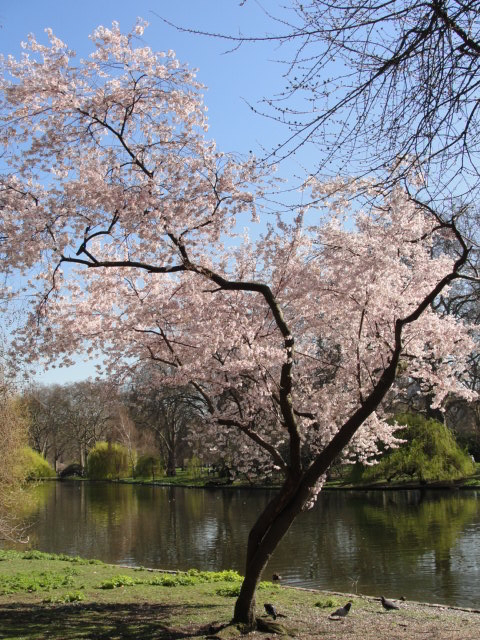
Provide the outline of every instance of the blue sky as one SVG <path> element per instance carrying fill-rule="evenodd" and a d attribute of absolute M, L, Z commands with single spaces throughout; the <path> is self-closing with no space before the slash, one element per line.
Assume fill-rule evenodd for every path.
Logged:
<path fill-rule="evenodd" d="M 271 32 L 278 27 L 269 20 L 256 0 L 247 0 L 242 4 L 241 0 L 179 0 L 175 2 L 163 0 L 84 0 L 77 2 L 66 0 L 0 2 L 0 53 L 18 57 L 22 51 L 20 44 L 32 32 L 40 42 L 46 42 L 44 29 L 48 27 L 72 49 L 77 52 L 77 59 L 92 51 L 88 35 L 99 25 L 110 26 L 115 19 L 123 31 L 129 31 L 134 25 L 138 16 L 147 20 L 150 24 L 143 37 L 145 44 L 158 51 L 174 49 L 179 60 L 199 69 L 197 78 L 206 86 L 205 97 L 210 123 L 209 135 L 217 141 L 218 148 L 223 151 L 262 155 L 262 148 L 272 148 L 286 133 L 283 128 L 271 121 L 254 114 L 248 103 L 257 105 L 264 95 L 272 96 L 283 88 L 282 74 L 285 69 L 277 60 L 288 58 L 287 50 L 271 44 L 242 45 L 238 50 L 228 53 L 233 45 L 222 40 L 182 33 L 164 23 L 160 16 L 172 22 L 189 28 L 218 33 L 261 35 Z M 37 381 L 41 383 L 62 383 L 85 378 L 95 373 L 91 364 L 81 362 L 75 367 L 38 373 Z M 282 173 L 301 173 L 300 162 L 308 166 L 308 156 L 282 167 Z M 261 5 L 265 10 L 278 11 L 279 0 L 264 0 Z"/>

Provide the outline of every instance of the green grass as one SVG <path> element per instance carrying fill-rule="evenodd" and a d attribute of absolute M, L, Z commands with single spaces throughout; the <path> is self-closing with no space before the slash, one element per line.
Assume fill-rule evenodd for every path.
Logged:
<path fill-rule="evenodd" d="M 186 629 L 186 638 L 190 633 L 188 629 L 199 628 L 218 620 L 228 623 L 232 615 L 234 602 L 243 578 L 235 571 L 210 572 L 195 570 L 184 572 L 163 572 L 140 568 L 128 568 L 105 564 L 98 561 L 31 551 L 0 551 L 0 638 L 42 640 L 47 637 L 52 639 L 79 638 L 168 638 L 185 637 L 176 633 L 176 629 Z M 261 588 L 266 600 L 276 598 L 281 588 L 270 583 L 262 583 Z"/>
<path fill-rule="evenodd" d="M 162 572 L 141 568 L 126 568 L 74 557 L 36 552 L 0 551 L 0 639 L 5 640 L 171 640 L 189 639 L 205 640 L 214 636 L 222 640 L 255 640 L 273 638 L 275 631 L 285 631 L 301 639 L 361 637 L 368 640 L 391 637 L 392 628 L 400 622 L 409 629 L 409 638 L 424 638 L 426 631 L 439 640 L 452 640 L 448 623 L 453 614 L 435 609 L 420 608 L 409 604 L 391 615 L 385 615 L 377 599 L 287 588 L 267 582 L 261 583 L 257 596 L 257 617 L 266 634 L 256 631 L 243 636 L 236 626 L 229 624 L 242 578 L 234 571 L 210 572 L 192 570 L 185 572 Z M 478 639 L 478 615 L 461 612 L 462 640 Z M 353 600 L 352 612 L 343 623 L 331 623 L 328 615 L 348 600 Z M 275 623 L 263 613 L 263 602 L 274 602 L 279 616 Z M 413 634 L 416 627 L 421 635 Z M 454 616 L 456 625 L 460 618 Z"/>
<path fill-rule="evenodd" d="M 337 609 L 345 604 L 345 598 L 340 599 L 338 596 L 332 596 L 328 595 L 330 596 L 325 596 L 315 602 L 315 606 L 321 609 L 332 609 L 336 610 Z"/>

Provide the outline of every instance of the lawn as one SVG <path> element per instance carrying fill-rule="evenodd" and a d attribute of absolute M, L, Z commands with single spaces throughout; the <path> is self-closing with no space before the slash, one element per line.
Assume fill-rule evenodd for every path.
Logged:
<path fill-rule="evenodd" d="M 309 640 L 315 638 L 379 640 L 434 638 L 438 640 L 477 640 L 480 636 L 480 615 L 472 611 L 412 603 L 400 603 L 400 611 L 385 612 L 378 599 L 290 588 L 267 582 L 260 584 L 257 600 L 259 630 L 245 634 L 238 628 L 229 624 L 242 577 L 235 572 L 166 572 L 119 567 L 95 561 L 30 551 L 24 552 L 0 551 L 0 638 L 21 640 L 120 639 L 141 639 L 172 640 L 184 638 L 242 638 L 249 640 L 272 637 L 276 633 Z M 329 615 L 349 599 L 354 603 L 346 619 L 331 620 Z M 264 602 L 274 602 L 279 614 L 275 623 L 263 611 Z"/>

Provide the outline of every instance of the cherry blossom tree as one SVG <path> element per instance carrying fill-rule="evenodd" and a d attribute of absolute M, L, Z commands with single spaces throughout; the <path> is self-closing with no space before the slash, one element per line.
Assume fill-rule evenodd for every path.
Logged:
<path fill-rule="evenodd" d="M 202 443 L 221 454 L 235 455 L 235 468 L 244 474 L 282 472 L 283 484 L 252 527 L 247 544 L 244 582 L 235 607 L 234 621 L 254 624 L 256 587 L 271 554 L 298 514 L 313 505 L 334 458 L 369 461 L 378 453 L 378 444 L 396 446 L 395 429 L 384 421 L 381 403 L 399 371 L 430 381 L 438 406 L 452 389 L 459 389 L 459 374 L 473 345 L 459 320 L 433 312 L 432 302 L 462 275 L 472 247 L 461 233 L 457 214 L 436 211 L 413 200 L 400 185 L 383 193 L 377 186 L 373 205 L 361 211 L 355 204 L 355 193 L 369 186 L 356 180 L 304 181 L 317 207 L 288 218 L 272 216 L 254 240 L 239 230 L 245 219 L 255 221 L 268 177 L 253 157 L 245 161 L 218 152 L 205 135 L 207 125 L 199 86 L 192 71 L 177 62 L 173 52 L 157 53 L 135 43 L 146 25 L 140 20 L 132 32 L 124 36 L 115 22 L 110 30 L 100 26 L 91 37 L 95 52 L 77 65 L 73 52 L 48 30 L 49 45 L 41 45 L 31 35 L 22 60 L 4 59 L 0 121 L 5 167 L 1 190 L 2 213 L 1 246 L 4 269 L 33 297 L 29 323 L 17 333 L 13 347 L 19 356 L 67 365 L 74 353 L 103 353 L 105 374 L 126 381 L 148 361 L 162 365 L 152 369 L 151 386 L 191 387 L 203 400 L 208 417 L 202 421 Z M 448 244 L 455 252 L 436 249 Z"/>

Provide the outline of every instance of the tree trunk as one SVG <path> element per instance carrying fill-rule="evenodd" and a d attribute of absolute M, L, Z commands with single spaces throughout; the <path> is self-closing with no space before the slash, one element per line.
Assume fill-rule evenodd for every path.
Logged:
<path fill-rule="evenodd" d="M 233 621 L 245 624 L 252 629 L 255 624 L 256 589 L 266 565 L 277 546 L 286 533 L 297 516 L 302 510 L 309 497 L 309 492 L 304 483 L 298 482 L 293 485 L 291 481 L 287 481 L 279 492 L 270 502 L 254 524 L 250 532 L 248 542 L 245 576 L 240 593 L 235 605 Z"/>
<path fill-rule="evenodd" d="M 361 405 L 344 424 L 326 447 L 303 473 L 299 471 L 297 475 L 288 477 L 280 491 L 267 506 L 254 525 L 249 535 L 245 576 L 240 593 L 235 606 L 233 621 L 255 627 L 255 591 L 264 569 L 271 555 L 297 516 L 317 493 L 315 486 L 366 419 L 378 406 L 393 382 L 401 348 L 400 336 L 399 332 L 397 349 L 391 360 L 374 389 Z"/>
<path fill-rule="evenodd" d="M 55 472 L 57 472 L 57 468 L 58 462 L 59 459 L 61 454 L 58 452 L 56 448 L 54 449 L 53 458 L 53 464 Z"/>
<path fill-rule="evenodd" d="M 172 477 L 176 476 L 176 460 L 175 449 L 172 447 L 168 447 L 167 467 L 166 472 L 166 473 L 168 477 Z"/>
<path fill-rule="evenodd" d="M 434 399 L 432 394 L 428 394 L 425 399 L 426 403 L 426 416 L 428 419 L 432 419 L 436 420 L 442 424 L 445 424 L 445 417 L 443 412 L 438 408 L 433 409 L 432 405 Z"/>

